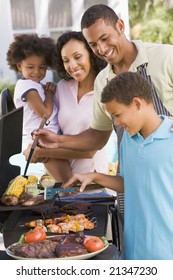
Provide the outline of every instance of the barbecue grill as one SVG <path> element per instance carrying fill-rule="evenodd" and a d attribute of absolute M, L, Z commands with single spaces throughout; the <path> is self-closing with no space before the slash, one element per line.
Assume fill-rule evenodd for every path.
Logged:
<path fill-rule="evenodd" d="M 16 154 L 21 153 L 22 145 L 22 137 L 23 115 L 23 108 L 21 107 L 5 114 L 0 117 L 0 197 L 2 196 L 6 189 L 9 182 L 21 173 L 21 170 L 19 166 L 14 166 L 9 163 L 9 158 Z M 27 207 L 19 205 L 13 206 L 7 206 L 0 203 L 0 216 L 1 228 L 3 235 L 5 248 L 14 243 L 18 241 L 22 233 L 23 233 L 29 230 L 23 227 L 24 222 L 31 220 L 42 218 L 44 211 L 50 210 L 50 204 L 52 207 L 52 212 L 60 206 L 60 201 L 59 199 L 54 200 L 52 204 L 52 198 L 38 205 L 28 206 Z M 87 230 L 83 233 L 88 234 L 101 236 L 106 235 L 108 217 L 109 205 L 114 205 L 115 198 L 111 197 L 107 197 L 100 200 L 100 197 L 90 197 L 90 205 L 91 203 L 90 213 L 85 213 L 97 219 L 97 226 L 91 230 Z M 69 201 L 61 200 L 61 206 L 75 202 L 73 197 Z M 83 203 L 83 206 L 86 201 L 86 197 L 78 199 Z M 42 212 L 38 213 L 41 208 Z M 79 209 L 80 214 L 81 209 Z"/>

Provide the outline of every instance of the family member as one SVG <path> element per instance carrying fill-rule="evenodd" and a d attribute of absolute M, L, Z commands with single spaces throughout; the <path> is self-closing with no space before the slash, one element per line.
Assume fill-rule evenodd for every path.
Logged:
<path fill-rule="evenodd" d="M 72 31 L 63 34 L 58 38 L 57 45 L 57 73 L 62 79 L 57 85 L 57 91 L 55 97 L 58 109 L 58 121 L 62 134 L 74 135 L 79 133 L 84 130 L 88 129 L 91 121 L 94 93 L 93 91 L 94 87 L 94 82 L 97 74 L 108 64 L 96 56 L 88 45 L 81 32 Z M 64 181 L 71 177 L 72 172 L 88 172 L 92 171 L 108 173 L 108 160 L 104 149 L 98 151 L 88 152 L 77 152 L 76 150 L 60 149 L 55 150 L 36 148 L 32 161 L 39 161 L 39 158 L 47 158 L 48 160 L 45 164 L 46 168 L 55 179 Z M 70 171 L 67 167 L 64 169 L 64 162 L 58 159 L 68 159 L 70 167 Z M 25 153 L 27 156 L 27 151 Z"/>
<path fill-rule="evenodd" d="M 14 101 L 17 108 L 18 108 L 23 106 L 24 110 L 23 121 L 23 134 L 26 135 L 25 140 L 26 143 L 32 143 L 31 133 L 34 129 L 38 128 L 42 119 L 44 115 L 48 118 L 49 124 L 47 128 L 57 133 L 59 129 L 58 125 L 57 114 L 57 108 L 54 102 L 54 96 L 56 89 L 56 84 L 49 82 L 45 83 L 41 80 L 45 79 L 47 68 L 54 68 L 53 61 L 55 50 L 55 44 L 52 38 L 46 37 L 40 37 L 36 34 L 21 34 L 16 36 L 15 36 L 14 40 L 9 46 L 7 53 L 7 62 L 11 69 L 22 76 L 17 81 L 14 92 Z"/>
<path fill-rule="evenodd" d="M 158 116 L 154 109 L 152 99 L 152 87 L 142 76 L 136 73 L 129 72 L 125 72 L 113 78 L 103 90 L 101 100 L 106 110 L 110 115 L 114 121 L 115 125 L 122 126 L 125 130 L 120 146 L 120 176 L 111 176 L 98 173 L 76 174 L 63 186 L 67 187 L 76 181 L 81 181 L 81 186 L 80 190 L 83 191 L 87 185 L 93 182 L 100 184 L 118 192 L 125 192 L 125 198 L 124 240 L 125 245 L 125 259 L 132 260 L 167 260 L 173 259 L 173 246 L 172 242 L 173 230 L 173 225 L 172 221 L 173 211 L 172 203 L 173 199 L 173 190 L 172 186 L 173 178 L 173 152 L 172 148 L 173 142 L 173 134 L 170 130 L 173 120 L 168 117 L 162 115 Z"/>

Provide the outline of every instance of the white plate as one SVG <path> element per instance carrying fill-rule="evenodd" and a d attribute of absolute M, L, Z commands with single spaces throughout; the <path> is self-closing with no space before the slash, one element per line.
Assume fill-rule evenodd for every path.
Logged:
<path fill-rule="evenodd" d="M 94 252 L 81 255 L 68 257 L 60 258 L 48 258 L 50 259 L 67 260 L 84 260 L 89 259 L 99 254 L 108 248 L 109 244 L 107 244 L 104 248 L 98 251 Z M 14 255 L 12 251 L 11 252 L 10 247 L 17 244 L 18 243 L 15 243 L 11 245 L 6 249 L 6 253 L 11 257 L 18 260 L 26 260 L 35 259 L 39 260 L 42 258 L 27 258 Z M 43 258 L 41 259 L 45 259 L 47 258 Z"/>

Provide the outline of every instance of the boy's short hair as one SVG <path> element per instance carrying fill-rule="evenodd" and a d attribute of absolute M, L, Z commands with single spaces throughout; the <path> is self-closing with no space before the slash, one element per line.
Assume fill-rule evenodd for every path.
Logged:
<path fill-rule="evenodd" d="M 108 82 L 108 83 L 103 90 L 101 96 L 101 102 L 103 103 L 107 103 L 113 100 L 115 100 L 119 103 L 121 103 L 125 105 L 130 105 L 132 102 L 133 98 L 137 97 L 143 99 L 148 103 L 152 103 L 152 87 L 151 85 L 144 77 L 137 73 L 131 72 L 125 72 L 118 75 Z"/>
<path fill-rule="evenodd" d="M 84 30 L 82 29 L 87 28 L 94 24 L 98 19 L 102 19 L 107 23 L 109 23 L 116 28 L 116 23 L 119 17 L 118 16 L 113 9 L 106 5 L 102 4 L 96 4 L 98 5 L 94 5 L 88 8 L 84 13 L 81 20 L 81 30 Z"/>

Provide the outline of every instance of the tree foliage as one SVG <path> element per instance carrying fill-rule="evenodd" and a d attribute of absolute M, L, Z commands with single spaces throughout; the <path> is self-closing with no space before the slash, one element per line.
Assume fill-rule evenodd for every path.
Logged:
<path fill-rule="evenodd" d="M 141 39 L 144 41 L 160 43 L 166 43 L 173 44 L 173 5 L 172 0 L 166 0 L 168 1 L 160 0 L 129 0 L 129 15 L 130 21 L 131 39 Z"/>

